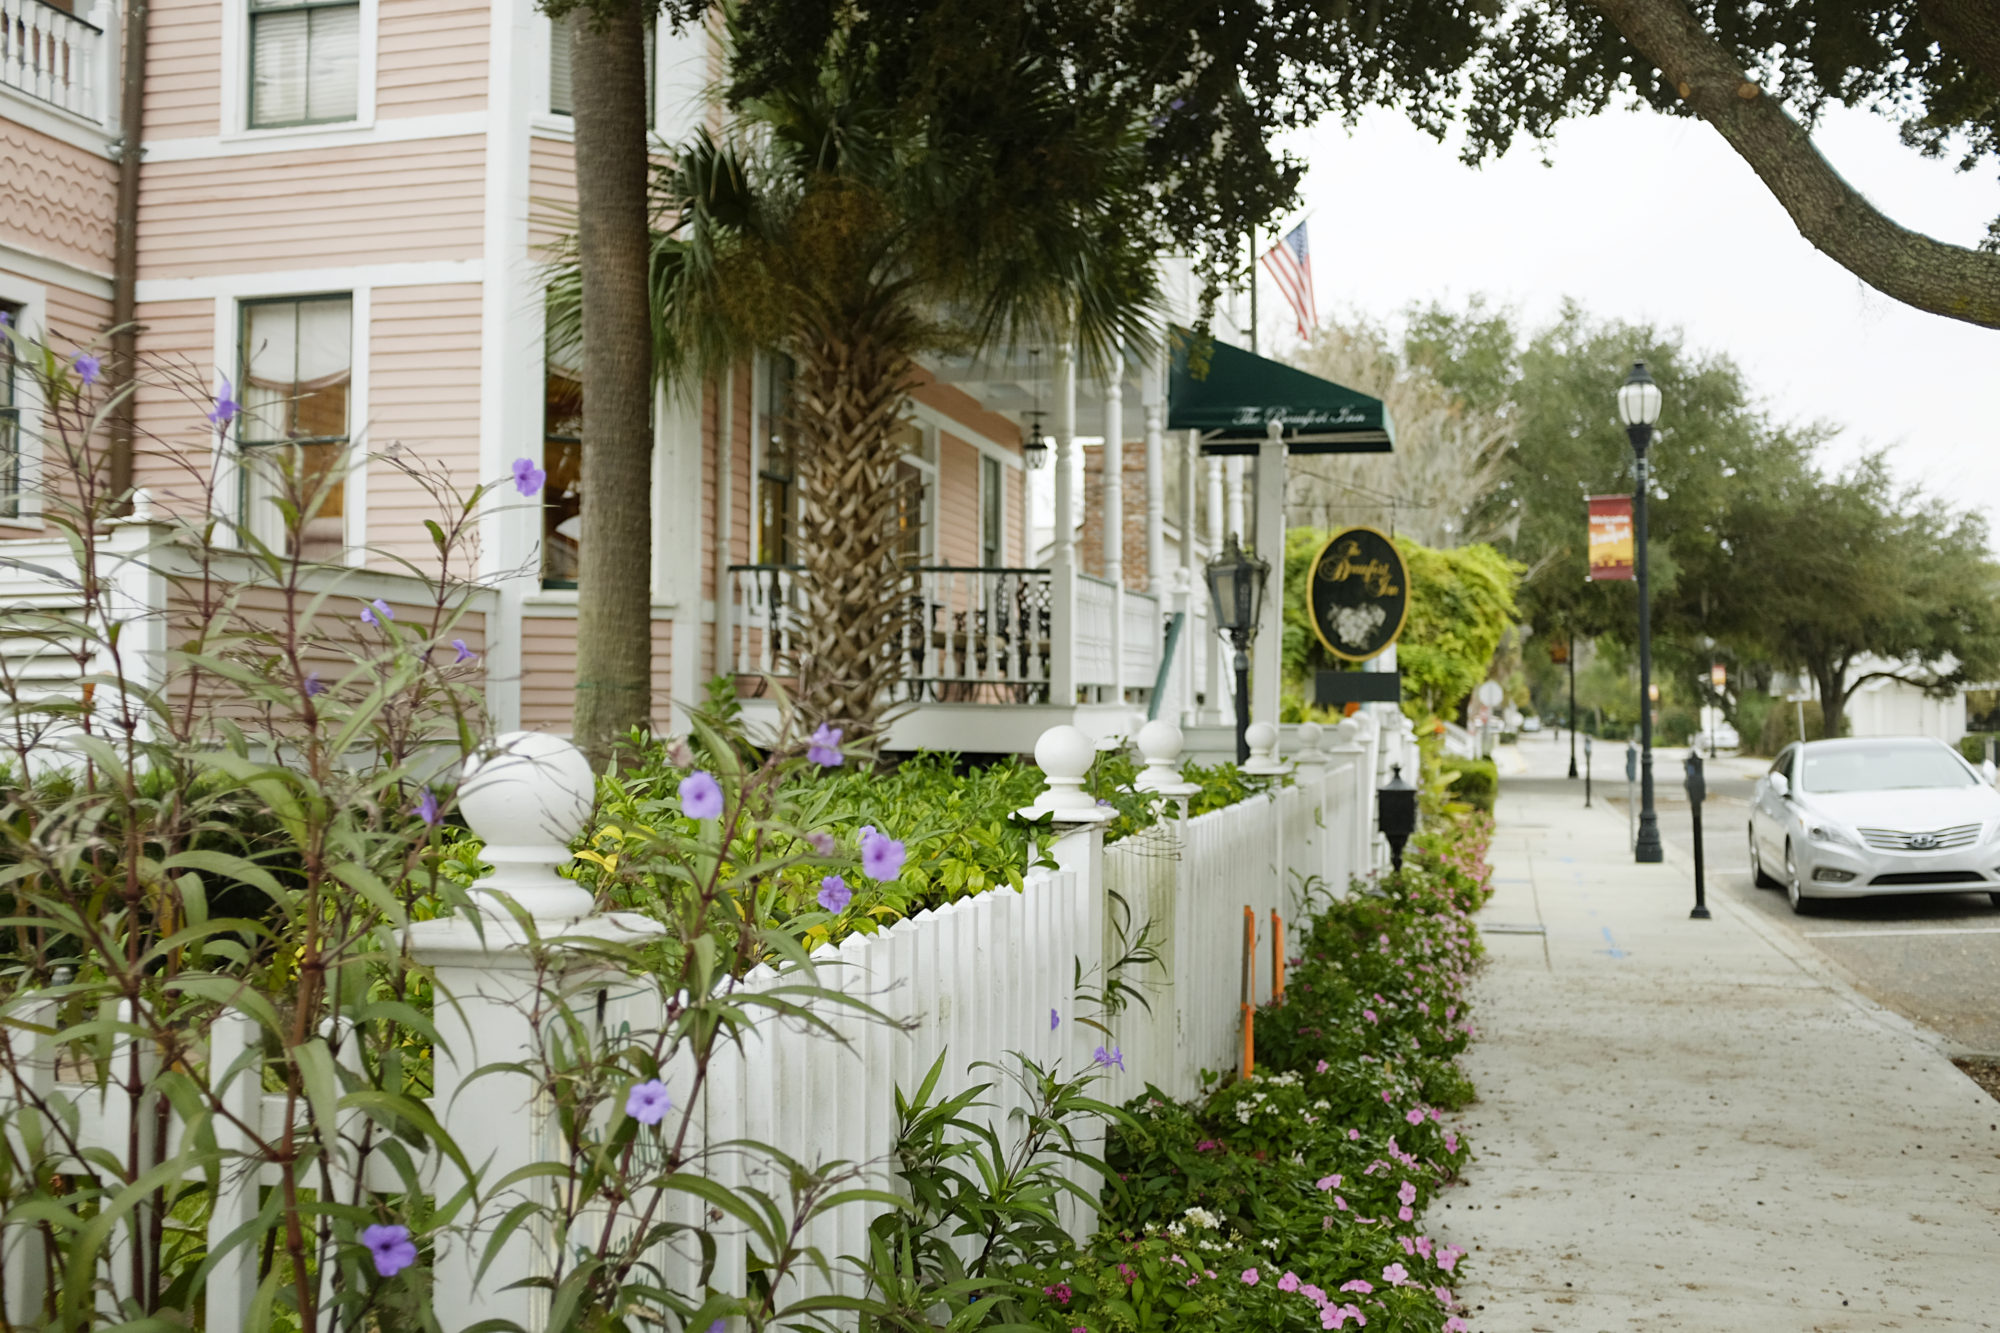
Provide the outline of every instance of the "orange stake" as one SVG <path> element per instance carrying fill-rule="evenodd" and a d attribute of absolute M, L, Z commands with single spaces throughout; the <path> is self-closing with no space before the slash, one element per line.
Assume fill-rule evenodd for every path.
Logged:
<path fill-rule="evenodd" d="M 1284 930 L 1282 920 L 1277 910 L 1271 912 L 1274 990 L 1273 1000 L 1283 998 L 1285 987 Z"/>

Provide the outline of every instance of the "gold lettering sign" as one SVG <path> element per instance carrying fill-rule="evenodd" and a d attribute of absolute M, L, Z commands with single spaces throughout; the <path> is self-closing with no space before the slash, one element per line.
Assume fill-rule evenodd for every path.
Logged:
<path fill-rule="evenodd" d="M 1328 651 L 1342 660 L 1361 661 L 1377 656 L 1397 640 L 1408 615 L 1407 571 L 1401 556 L 1387 535 L 1368 527 L 1354 527 L 1335 534 L 1315 557 L 1307 588 L 1308 609 L 1315 633 Z"/>

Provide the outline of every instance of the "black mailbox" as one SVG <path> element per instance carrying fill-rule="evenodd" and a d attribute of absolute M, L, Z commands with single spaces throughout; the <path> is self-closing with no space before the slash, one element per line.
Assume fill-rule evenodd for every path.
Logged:
<path fill-rule="evenodd" d="M 1401 777 L 1401 765 L 1392 765 L 1392 780 L 1378 790 L 1378 826 L 1390 845 L 1393 869 L 1401 870 L 1404 847 L 1417 828 L 1418 822 L 1417 788 Z"/>

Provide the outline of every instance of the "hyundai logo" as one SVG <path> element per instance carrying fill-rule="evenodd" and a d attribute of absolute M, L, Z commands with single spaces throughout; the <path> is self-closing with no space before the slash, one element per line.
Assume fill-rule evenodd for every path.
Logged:
<path fill-rule="evenodd" d="M 1939 844 L 1939 837 L 1934 834 L 1917 834 L 1906 837 L 1906 847 L 1911 850 L 1928 850 L 1935 849 Z"/>

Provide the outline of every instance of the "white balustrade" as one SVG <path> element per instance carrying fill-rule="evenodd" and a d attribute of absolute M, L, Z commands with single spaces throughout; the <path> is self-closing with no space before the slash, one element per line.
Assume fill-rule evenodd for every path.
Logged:
<path fill-rule="evenodd" d="M 801 572 L 794 566 L 759 565 L 729 567 L 727 596 L 732 600 L 729 640 L 721 655 L 735 674 L 760 676 L 783 673 L 801 611 Z"/>
<path fill-rule="evenodd" d="M 922 697 L 949 702 L 1044 702 L 1047 698 L 1052 663 L 1050 573 L 1039 569 L 924 567 L 914 571 L 915 583 L 907 645 L 913 678 Z"/>
<path fill-rule="evenodd" d="M 1075 589 L 1076 619 L 1073 640 L 1074 680 L 1077 685 L 1109 687 L 1117 684 L 1113 658 L 1113 622 L 1116 611 L 1115 589 L 1109 582 L 1089 575 L 1077 574 Z"/>
<path fill-rule="evenodd" d="M 0 83 L 39 100 L 99 123 L 105 119 L 100 84 L 101 49 L 105 39 L 103 32 L 93 24 L 39 0 L 0 0 Z"/>
<path fill-rule="evenodd" d="M 1150 688 L 1155 684 L 1164 642 L 1165 627 L 1160 599 L 1148 593 L 1127 591 L 1123 599 L 1124 651 L 1122 685 L 1127 688 Z"/>

